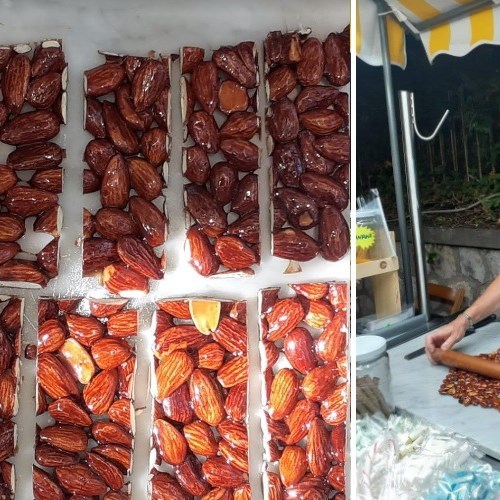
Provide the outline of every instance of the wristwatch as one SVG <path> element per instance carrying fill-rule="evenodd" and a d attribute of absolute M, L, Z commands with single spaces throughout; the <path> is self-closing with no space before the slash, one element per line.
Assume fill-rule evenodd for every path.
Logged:
<path fill-rule="evenodd" d="M 473 329 L 474 327 L 474 323 L 472 318 L 465 310 L 462 314 L 462 316 L 463 316 L 468 320 L 469 324 L 468 330 L 469 329 Z"/>

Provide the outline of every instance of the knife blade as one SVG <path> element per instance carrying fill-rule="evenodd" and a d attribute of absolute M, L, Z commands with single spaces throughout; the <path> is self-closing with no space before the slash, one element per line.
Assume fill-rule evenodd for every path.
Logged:
<path fill-rule="evenodd" d="M 465 333 L 464 338 L 473 334 L 477 331 L 477 329 L 482 327 L 496 320 L 497 316 L 494 314 L 490 315 L 485 318 L 474 324 L 472 328 L 467 329 Z M 417 358 L 425 353 L 425 347 L 423 347 L 405 355 L 403 359 L 410 360 Z"/>

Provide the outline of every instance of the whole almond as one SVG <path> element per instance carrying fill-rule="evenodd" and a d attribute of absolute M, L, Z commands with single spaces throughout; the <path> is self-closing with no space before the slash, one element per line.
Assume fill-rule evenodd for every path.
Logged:
<path fill-rule="evenodd" d="M 217 106 L 217 69 L 215 64 L 211 61 L 197 63 L 192 72 L 191 79 L 191 86 L 194 96 L 201 106 L 204 111 L 210 115 L 213 114 Z"/>
<path fill-rule="evenodd" d="M 128 448 L 132 448 L 133 440 L 131 434 L 124 428 L 117 423 L 106 421 L 95 421 L 91 427 L 92 436 L 96 442 L 102 445 L 107 444 L 115 444 L 124 446 Z"/>
<path fill-rule="evenodd" d="M 320 83 L 324 70 L 324 56 L 322 44 L 317 38 L 310 37 L 301 45 L 301 58 L 297 66 L 297 77 L 300 84 L 304 87 L 311 85 L 316 85 Z"/>
<path fill-rule="evenodd" d="M 44 352 L 56 352 L 63 344 L 66 337 L 66 330 L 64 325 L 59 319 L 49 319 L 39 326 L 38 333 L 38 339 L 37 352 L 40 354 Z"/>
<path fill-rule="evenodd" d="M 299 482 L 307 471 L 306 451 L 301 446 L 286 446 L 279 461 L 279 469 L 281 480 L 285 486 L 290 486 Z"/>
<path fill-rule="evenodd" d="M 6 370 L 0 374 L 0 418 L 7 420 L 11 419 L 14 415 L 16 411 L 17 387 L 18 380 L 11 370 Z"/>
<path fill-rule="evenodd" d="M 189 133 L 196 144 L 198 145 L 208 153 L 213 154 L 219 150 L 220 143 L 219 134 L 215 120 L 212 115 L 203 110 L 198 110 L 193 112 L 189 118 L 187 125 Z"/>
<path fill-rule="evenodd" d="M 296 109 L 292 101 L 286 97 L 275 102 L 270 106 L 267 121 L 268 129 L 273 139 L 277 142 L 284 143 L 292 141 L 297 138 L 299 131 L 299 120 Z"/>
<path fill-rule="evenodd" d="M 103 101 L 103 117 L 107 134 L 114 146 L 122 153 L 128 155 L 136 154 L 139 150 L 139 144 L 137 136 L 120 115 L 115 105 L 107 101 Z"/>
<path fill-rule="evenodd" d="M 223 139 L 220 145 L 220 148 L 227 160 L 234 165 L 237 170 L 245 172 L 250 172 L 259 168 L 259 150 L 258 146 L 244 139 L 235 138 L 233 139 Z"/>
<path fill-rule="evenodd" d="M 78 453 L 74 452 L 69 452 L 60 450 L 47 444 L 38 444 L 35 448 L 35 459 L 40 466 L 49 467 L 55 467 L 67 465 L 72 465 L 78 463 L 80 458 Z"/>
<path fill-rule="evenodd" d="M 100 177 L 104 175 L 107 166 L 111 159 L 116 155 L 116 151 L 111 143 L 105 139 L 94 139 L 87 144 L 84 154 L 84 160 L 95 173 Z"/>
<path fill-rule="evenodd" d="M 226 80 L 221 83 L 218 90 L 219 109 L 226 114 L 230 114 L 239 111 L 244 111 L 248 108 L 249 100 L 246 89 L 237 83 L 231 80 Z"/>
<path fill-rule="evenodd" d="M 108 411 L 108 414 L 112 422 L 119 424 L 120 426 L 129 431 L 133 432 L 134 425 L 135 413 L 131 400 L 123 398 L 125 399 L 119 399 L 113 402 Z"/>
<path fill-rule="evenodd" d="M 33 187 L 58 194 L 62 192 L 63 182 L 63 168 L 56 167 L 35 172 L 28 183 Z"/>
<path fill-rule="evenodd" d="M 44 47 L 40 45 L 35 49 L 32 61 L 32 67 L 31 71 L 32 77 L 37 77 L 50 72 L 56 72 L 60 73 L 65 67 L 65 60 L 64 53 L 61 49 L 61 47 Z"/>
<path fill-rule="evenodd" d="M 129 213 L 117 208 L 102 208 L 95 214 L 95 228 L 103 237 L 115 240 L 119 239 L 122 236 L 130 234 L 133 235 L 138 235 L 138 226 L 132 218 Z"/>
<path fill-rule="evenodd" d="M 337 425 L 342 424 L 346 421 L 347 412 L 348 390 L 347 384 L 345 382 L 335 387 L 326 400 L 322 401 L 321 406 L 321 415 L 327 424 L 332 425 Z"/>
<path fill-rule="evenodd" d="M 245 425 L 241 423 L 235 422 L 229 419 L 224 419 L 217 427 L 217 429 L 222 438 L 229 443 L 234 447 L 243 450 L 248 450 L 248 434 L 247 429 Z"/>
<path fill-rule="evenodd" d="M 37 369 L 37 379 L 44 391 L 51 397 L 55 399 L 71 395 L 78 395 L 78 390 L 74 378 L 62 362 L 54 355 L 50 353 L 43 353 L 38 356 Z"/>
<path fill-rule="evenodd" d="M 168 83 L 168 69 L 162 62 L 151 59 L 144 60 L 135 73 L 132 83 L 132 98 L 134 103 L 135 109 L 139 112 L 143 111 L 152 105 Z"/>
<path fill-rule="evenodd" d="M 319 402 L 323 401 L 330 396 L 334 389 L 338 378 L 338 372 L 335 366 L 329 364 L 317 367 L 308 372 L 302 382 L 302 393 L 309 399 Z"/>
<path fill-rule="evenodd" d="M 48 279 L 47 275 L 41 271 L 39 267 L 31 261 L 19 259 L 13 259 L 6 262 L 0 266 L 0 281 L 31 283 L 44 287 L 47 285 Z"/>
<path fill-rule="evenodd" d="M 57 467 L 54 471 L 59 482 L 65 490 L 78 495 L 103 495 L 107 490 L 106 483 L 97 475 L 92 472 L 90 468 L 82 464 L 61 467 Z"/>
<path fill-rule="evenodd" d="M 304 317 L 305 314 L 301 302 L 296 299 L 289 298 L 278 300 L 272 309 L 267 313 L 266 317 L 268 324 L 268 340 L 273 341 L 273 342 L 282 338 L 295 329 L 300 322 Z"/>
<path fill-rule="evenodd" d="M 224 388 L 229 388 L 244 382 L 248 381 L 248 360 L 247 355 L 236 357 L 226 362 L 217 372 L 217 379 Z"/>
<path fill-rule="evenodd" d="M 11 113 L 16 115 L 21 111 L 26 95 L 28 87 L 31 69 L 30 59 L 25 54 L 15 54 L 10 60 L 2 78 L 1 86 L 3 97 L 3 101 Z"/>
<path fill-rule="evenodd" d="M 203 185 L 208 181 L 210 173 L 210 164 L 207 153 L 205 151 L 202 147 L 196 145 L 183 149 L 183 175 L 192 182 L 199 185 Z"/>
<path fill-rule="evenodd" d="M 163 460 L 172 465 L 179 465 L 183 463 L 186 458 L 187 452 L 187 443 L 182 433 L 166 420 L 156 419 L 153 425 L 153 437 L 159 452 Z"/>
<path fill-rule="evenodd" d="M 14 242 L 18 240 L 23 236 L 25 232 L 25 228 L 24 221 L 20 218 L 14 215 L 7 214 L 3 213 L 5 214 L 0 214 L 0 242 Z"/>
<path fill-rule="evenodd" d="M 209 276 L 215 274 L 219 268 L 220 263 L 219 260 L 215 254 L 215 250 L 208 237 L 205 233 L 199 230 L 196 226 L 192 226 L 186 233 L 186 242 L 188 247 L 187 249 L 189 253 L 189 263 L 197 272 L 203 276 Z"/>
<path fill-rule="evenodd" d="M 160 308 L 163 311 L 178 319 L 191 319 L 191 313 L 189 307 L 189 300 L 165 300 L 157 302 L 157 304 Z"/>
<path fill-rule="evenodd" d="M 97 99 L 92 97 L 87 97 L 85 103 L 84 125 L 84 129 L 97 138 L 104 138 L 106 135 L 105 126 L 103 116 L 103 110 L 101 102 Z"/>
<path fill-rule="evenodd" d="M 104 64 L 84 72 L 84 88 L 86 96 L 96 97 L 103 96 L 116 90 L 123 81 L 126 75 L 122 65 L 114 63 L 106 63 Z"/>
<path fill-rule="evenodd" d="M 64 500 L 64 494 L 62 490 L 51 476 L 40 468 L 33 466 L 33 492 L 35 500 L 41 500 L 46 498 L 50 498 L 54 500 Z"/>
<path fill-rule="evenodd" d="M 155 121 L 159 127 L 166 131 L 168 131 L 170 127 L 170 93 L 168 89 L 163 89 L 160 93 L 158 97 L 154 103 L 152 108 L 153 112 L 153 116 Z"/>
<path fill-rule="evenodd" d="M 21 145 L 47 141 L 58 135 L 60 128 L 60 121 L 56 114 L 50 111 L 44 110 L 38 110 L 21 114 L 9 121 L 2 129 L 0 133 L 0 141 L 10 145 Z"/>
<path fill-rule="evenodd" d="M 228 226 L 227 234 L 238 237 L 248 244 L 257 244 L 259 241 L 259 215 L 257 210 L 243 216 Z"/>
<path fill-rule="evenodd" d="M 216 253 L 223 265 L 232 270 L 241 270 L 251 266 L 259 261 L 257 254 L 247 245 L 237 237 L 233 236 L 222 236 L 216 239 L 215 248 Z"/>
<path fill-rule="evenodd" d="M 326 109 L 316 109 L 304 112 L 299 115 L 299 120 L 302 125 L 316 135 L 327 135 L 337 131 L 338 130 L 343 127 L 344 123 L 342 116 L 334 110 Z"/>
<path fill-rule="evenodd" d="M 190 391 L 194 412 L 201 420 L 213 426 L 219 424 L 225 416 L 224 401 L 222 391 L 218 383 L 204 370 L 195 369 L 192 374 L 190 380 Z"/>
<path fill-rule="evenodd" d="M 320 174 L 330 174 L 336 169 L 336 164 L 320 155 L 314 145 L 315 137 L 313 133 L 308 130 L 302 130 L 299 134 L 299 138 L 300 148 L 307 170 Z"/>
<path fill-rule="evenodd" d="M 281 258 L 299 261 L 307 261 L 312 259 L 319 253 L 319 245 L 314 239 L 307 234 L 299 230 L 291 228 L 288 228 L 273 232 L 273 255 Z"/>
<path fill-rule="evenodd" d="M 160 400 L 169 396 L 177 389 L 188 380 L 194 368 L 194 363 L 191 357 L 185 351 L 175 351 L 164 356 L 156 371 L 156 398 Z"/>
<path fill-rule="evenodd" d="M 330 177 L 312 172 L 307 172 L 302 175 L 300 180 L 301 186 L 307 193 L 314 197 L 319 206 L 322 207 L 329 205 L 335 205 L 339 210 L 343 210 L 347 207 L 349 200 L 348 193 L 339 182 Z"/>
<path fill-rule="evenodd" d="M 53 401 L 48 407 L 48 410 L 51 416 L 58 422 L 65 424 L 70 424 L 82 427 L 87 427 L 92 424 L 92 420 L 82 407 L 81 407 L 69 397 L 64 397 Z"/>
<path fill-rule="evenodd" d="M 122 295 L 122 294 L 126 295 L 132 292 L 135 294 L 146 294 L 149 290 L 149 286 L 148 279 L 144 276 L 131 269 L 127 266 L 123 264 L 110 264 L 103 269 L 102 276 L 102 281 L 107 290 L 114 294 Z"/>
<path fill-rule="evenodd" d="M 138 225 L 138 229 L 140 234 L 150 246 L 155 247 L 163 244 L 165 240 L 166 226 L 167 221 L 163 213 L 154 205 L 150 202 L 140 197 L 135 196 L 129 199 L 129 210 L 131 215 Z"/>
<path fill-rule="evenodd" d="M 231 210 L 239 214 L 243 215 L 258 209 L 258 179 L 256 174 L 248 174 L 240 180 L 235 196 L 233 197 Z"/>
<path fill-rule="evenodd" d="M 223 205 L 225 205 L 231 201 L 238 183 L 238 175 L 236 170 L 232 166 L 232 165 L 226 162 L 220 162 L 213 166 L 210 172 L 210 190 L 216 201 Z"/>
<path fill-rule="evenodd" d="M 194 457 L 190 456 L 180 465 L 175 468 L 175 475 L 181 487 L 191 494 L 197 496 L 203 496 L 209 489 L 208 483 L 202 478 L 201 471 L 201 467 L 198 461 Z"/>
<path fill-rule="evenodd" d="M 234 420 L 238 421 L 242 421 L 246 417 L 247 405 L 247 388 L 246 383 L 242 383 L 231 387 L 226 398 L 225 405 L 225 409 L 228 416 Z"/>
<path fill-rule="evenodd" d="M 151 480 L 151 494 L 152 498 L 188 500 L 191 498 L 180 486 L 174 478 L 167 473 L 163 472 L 159 472 L 155 470 L 155 474 Z"/>
<path fill-rule="evenodd" d="M 222 317 L 217 328 L 213 333 L 213 338 L 228 351 L 234 354 L 245 354 L 247 351 L 248 334 L 245 325 L 229 317 Z"/>
<path fill-rule="evenodd" d="M 197 421 L 184 426 L 183 431 L 184 435 L 191 450 L 194 453 L 207 457 L 215 456 L 218 451 L 218 443 L 214 435 L 212 430 L 208 424 L 202 421 Z"/>
<path fill-rule="evenodd" d="M 324 43 L 325 67 L 325 74 L 332 85 L 339 87 L 346 85 L 350 80 L 350 65 L 349 42 L 344 40 L 342 34 L 338 34 L 330 33 Z"/>
<path fill-rule="evenodd" d="M 299 327 L 294 329 L 285 337 L 284 344 L 284 351 L 286 356 L 290 363 L 296 370 L 305 375 L 315 367 L 317 363 L 314 347 L 314 341 L 309 332 L 304 328 Z"/>
<path fill-rule="evenodd" d="M 101 188 L 101 203 L 104 207 L 125 208 L 128 202 L 130 187 L 129 170 L 122 155 L 118 154 L 113 156 L 107 165 L 102 181 Z"/>
<path fill-rule="evenodd" d="M 245 479 L 243 473 L 228 463 L 226 461 L 223 457 L 213 457 L 206 460 L 201 468 L 206 479 L 212 486 L 224 488 L 234 488 L 243 484 Z"/>
<path fill-rule="evenodd" d="M 339 163 L 349 163 L 350 159 L 350 138 L 348 135 L 340 133 L 335 133 L 316 139 L 314 146 L 320 154 L 326 158 Z"/>
<path fill-rule="evenodd" d="M 257 85 L 256 73 L 249 70 L 237 53 L 231 48 L 227 47 L 223 47 L 213 52 L 212 58 L 217 67 L 232 77 L 232 78 L 245 87 L 252 88 Z"/>
<path fill-rule="evenodd" d="M 16 170 L 34 170 L 57 167 L 62 162 L 64 155 L 64 150 L 57 144 L 49 142 L 42 143 L 23 146 L 19 146 L 7 156 L 7 162 L 9 166 Z"/>
<path fill-rule="evenodd" d="M 94 274 L 98 271 L 102 271 L 103 267 L 116 262 L 119 261 L 117 250 L 116 242 L 105 238 L 92 237 L 84 240 L 83 245 L 83 276 L 90 276 Z"/>
<path fill-rule="evenodd" d="M 83 390 L 83 399 L 88 409 L 93 413 L 97 415 L 105 414 L 107 412 L 113 401 L 117 386 L 118 380 L 118 375 L 116 369 L 111 370 L 103 370 L 93 377 L 89 384 L 87 384 Z"/>
<path fill-rule="evenodd" d="M 227 215 L 205 188 L 192 184 L 185 185 L 186 201 L 186 207 L 190 213 L 207 235 L 211 237 L 217 236 L 223 233 L 227 228 Z"/>
<path fill-rule="evenodd" d="M 161 194 L 162 184 L 161 176 L 153 165 L 144 159 L 136 157 L 126 159 L 126 163 L 129 171 L 130 179 L 130 184 L 140 197 L 150 201 L 156 198 Z"/>
<path fill-rule="evenodd" d="M 168 138 L 166 131 L 158 127 L 156 127 L 145 132 L 141 138 L 140 146 L 142 154 L 152 165 L 157 166 L 162 165 L 167 160 L 168 150 L 167 151 L 168 146 L 167 142 Z"/>
<path fill-rule="evenodd" d="M 236 469 L 244 473 L 248 473 L 249 469 L 248 464 L 248 451 L 238 447 L 234 446 L 226 440 L 222 439 L 219 443 L 219 451 L 222 456 Z"/>
<path fill-rule="evenodd" d="M 61 91 L 61 74 L 53 72 L 33 79 L 28 86 L 26 97 L 27 102 L 37 109 L 45 109 L 50 108 L 55 101 Z"/>
<path fill-rule="evenodd" d="M 110 370 L 117 367 L 124 362 L 130 357 L 132 350 L 131 346 L 124 340 L 117 338 L 104 338 L 97 341 L 92 345 L 91 350 L 92 356 L 96 364 L 103 370 Z"/>
<path fill-rule="evenodd" d="M 280 66 L 269 73 L 266 79 L 266 85 L 269 99 L 272 101 L 277 101 L 285 97 L 293 90 L 294 90 L 297 84 L 297 76 L 294 70 L 288 66 Z"/>
<path fill-rule="evenodd" d="M 105 332 L 105 328 L 103 324 L 95 318 L 91 317 L 82 316 L 75 314 L 66 314 L 65 317 L 70 336 L 74 338 L 83 345 L 89 347 L 96 341 L 104 336 Z"/>
<path fill-rule="evenodd" d="M 97 453 L 102 456 L 108 459 L 116 465 L 117 465 L 122 472 L 126 473 L 130 471 L 132 463 L 132 451 L 122 446 L 114 444 L 109 444 L 105 445 L 101 445 L 93 447 L 91 451 Z"/>
<path fill-rule="evenodd" d="M 268 409 L 270 417 L 276 420 L 280 420 L 290 413 L 295 406 L 299 392 L 299 384 L 298 377 L 292 369 L 284 368 L 277 372 L 272 382 L 270 395 L 268 403 Z"/>
<path fill-rule="evenodd" d="M 118 254 L 123 262 L 140 274 L 146 277 L 154 279 L 160 279 L 163 277 L 163 273 L 160 259 L 156 255 L 151 248 L 135 237 L 131 236 L 123 236 L 118 240 L 117 247 Z"/>
<path fill-rule="evenodd" d="M 122 117 L 133 130 L 146 130 L 146 125 L 144 120 L 134 107 L 131 95 L 131 87 L 127 84 L 122 84 L 115 92 L 115 103 Z"/>
<path fill-rule="evenodd" d="M 199 348 L 198 353 L 198 367 L 210 370 L 218 370 L 222 366 L 224 359 L 225 353 L 225 349 L 220 345 L 216 342 L 212 342 Z"/>
<path fill-rule="evenodd" d="M 61 218 L 61 210 L 59 206 L 55 206 L 51 208 L 38 215 L 33 225 L 33 230 L 36 232 L 44 232 L 50 234 L 55 238 L 59 236 L 59 232 L 61 223 L 60 216 Z"/>
<path fill-rule="evenodd" d="M 43 428 L 40 432 L 40 441 L 65 451 L 74 452 L 80 452 L 85 451 L 88 443 L 88 439 L 84 430 L 76 426 L 64 424 L 55 424 L 55 425 Z"/>
<path fill-rule="evenodd" d="M 128 309 L 130 310 L 120 311 L 113 314 L 109 315 L 107 326 L 108 331 L 108 335 L 115 337 L 127 337 L 137 335 L 138 325 L 138 314 L 137 310 Z"/>
<path fill-rule="evenodd" d="M 295 100 L 295 105 L 299 114 L 312 109 L 326 108 L 335 103 L 338 98 L 339 94 L 338 90 L 329 86 L 316 85 L 313 85 L 303 88 Z"/>
<path fill-rule="evenodd" d="M 274 196 L 281 201 L 287 211 L 288 219 L 292 225 L 300 229 L 308 229 L 317 225 L 319 218 L 319 210 L 314 200 L 300 191 L 295 189 L 286 187 L 287 188 L 279 188 L 274 191 Z"/>
<path fill-rule="evenodd" d="M 3 243 L 0 242 L 0 265 L 10 260 L 16 256 L 18 252 L 20 252 L 21 248 L 19 244 L 13 242 L 9 242 Z"/>
<path fill-rule="evenodd" d="M 166 355 L 178 349 L 193 349 L 198 348 L 208 343 L 209 340 L 206 335 L 201 334 L 194 325 L 181 324 L 172 326 L 158 333 L 155 337 L 154 347 L 155 355 L 161 359 Z"/>
<path fill-rule="evenodd" d="M 195 66 L 203 60 L 205 52 L 203 48 L 195 47 L 183 47 L 181 55 L 181 73 L 183 74 L 192 72 Z"/>
<path fill-rule="evenodd" d="M 249 140 L 259 131 L 259 117 L 254 113 L 243 111 L 238 111 L 231 114 L 227 120 L 225 121 L 220 130 L 220 135 L 221 139 L 234 139 L 236 138 Z"/>
<path fill-rule="evenodd" d="M 6 192 L 5 204 L 11 213 L 25 217 L 36 215 L 58 204 L 58 198 L 56 194 L 41 189 L 22 186 L 15 186 Z"/>
<path fill-rule="evenodd" d="M 88 466 L 100 477 L 105 481 L 108 486 L 114 490 L 122 489 L 124 481 L 123 476 L 118 468 L 113 464 L 99 455 L 99 454 L 86 452 L 88 453 L 85 454 Z"/>
<path fill-rule="evenodd" d="M 186 382 L 167 397 L 162 400 L 162 406 L 165 416 L 172 420 L 184 424 L 188 424 L 192 422 L 194 418 L 194 413 L 190 401 L 189 389 Z"/>

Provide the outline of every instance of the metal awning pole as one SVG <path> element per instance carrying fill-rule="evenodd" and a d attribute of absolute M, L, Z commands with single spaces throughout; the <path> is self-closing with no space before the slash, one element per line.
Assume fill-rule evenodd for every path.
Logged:
<path fill-rule="evenodd" d="M 377 0 L 379 29 L 382 57 L 387 110 L 393 171 L 398 218 L 400 241 L 401 246 L 402 268 L 405 290 L 405 296 L 406 304 L 413 305 L 413 295 L 412 278 L 406 219 L 406 211 L 405 206 L 403 181 L 401 168 L 397 122 L 390 61 L 387 30 L 384 15 L 387 11 L 387 7 L 383 1 Z"/>
<path fill-rule="evenodd" d="M 429 302 L 427 292 L 427 281 L 424 242 L 422 236 L 422 230 L 417 171 L 414 135 L 415 137 L 414 126 L 415 128 L 414 116 L 412 116 L 412 104 L 413 94 L 407 91 L 399 91 L 400 102 L 402 133 L 408 185 L 408 194 L 411 214 L 416 265 L 416 275 L 418 287 L 420 311 L 427 321 L 429 318 Z M 436 131 L 437 131 L 444 120 L 442 119 Z M 446 118 L 447 112 L 443 118 Z"/>

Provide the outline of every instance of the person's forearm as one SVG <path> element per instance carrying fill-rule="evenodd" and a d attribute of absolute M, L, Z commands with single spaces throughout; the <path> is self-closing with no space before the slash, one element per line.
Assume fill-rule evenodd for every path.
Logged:
<path fill-rule="evenodd" d="M 466 310 L 467 314 L 471 317 L 474 323 L 475 323 L 493 313 L 500 308 L 500 274 L 488 287 L 482 295 L 470 306 Z"/>

